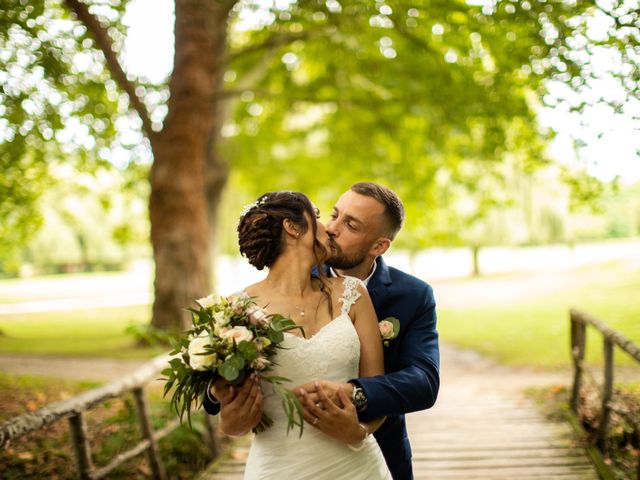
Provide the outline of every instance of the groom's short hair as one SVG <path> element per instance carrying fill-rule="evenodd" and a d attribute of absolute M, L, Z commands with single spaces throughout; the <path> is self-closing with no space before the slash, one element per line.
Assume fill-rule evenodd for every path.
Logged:
<path fill-rule="evenodd" d="M 403 225 L 405 214 L 403 205 L 399 197 L 393 191 L 386 187 L 372 182 L 360 182 L 351 186 L 350 190 L 361 195 L 373 198 L 379 202 L 384 206 L 384 222 L 387 229 L 387 234 L 392 241 Z"/>

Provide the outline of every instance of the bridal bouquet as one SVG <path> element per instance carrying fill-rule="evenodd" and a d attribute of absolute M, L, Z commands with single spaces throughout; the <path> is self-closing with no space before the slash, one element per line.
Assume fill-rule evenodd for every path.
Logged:
<path fill-rule="evenodd" d="M 261 379 L 272 384 L 276 394 L 280 396 L 288 419 L 287 431 L 298 425 L 302 435 L 303 423 L 302 407 L 295 394 L 281 385 L 287 378 L 266 375 L 273 362 L 273 358 L 284 339 L 284 332 L 300 327 L 291 320 L 278 314 L 268 315 L 262 308 L 258 307 L 252 297 L 245 294 L 235 294 L 228 297 L 211 295 L 196 301 L 198 308 L 188 308 L 193 318 L 193 327 L 180 339 L 172 341 L 174 349 L 169 367 L 161 372 L 166 378 L 164 396 L 175 386 L 170 405 L 182 417 L 186 411 L 190 423 L 190 412 L 217 379 L 222 378 L 233 384 L 239 384 L 252 373 L 259 374 Z M 273 420 L 263 413 L 260 423 L 253 429 L 260 433 L 273 424 Z"/>

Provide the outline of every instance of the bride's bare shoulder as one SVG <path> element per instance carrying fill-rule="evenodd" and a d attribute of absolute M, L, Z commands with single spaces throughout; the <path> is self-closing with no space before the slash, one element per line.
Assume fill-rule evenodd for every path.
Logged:
<path fill-rule="evenodd" d="M 330 288 L 332 292 L 336 290 L 340 290 L 341 291 L 343 287 L 343 278 L 339 277 L 326 277 L 322 279 L 324 284 Z"/>
<path fill-rule="evenodd" d="M 240 291 L 252 297 L 259 297 L 262 290 L 262 286 L 261 283 L 263 282 L 258 282 L 245 287 Z"/>

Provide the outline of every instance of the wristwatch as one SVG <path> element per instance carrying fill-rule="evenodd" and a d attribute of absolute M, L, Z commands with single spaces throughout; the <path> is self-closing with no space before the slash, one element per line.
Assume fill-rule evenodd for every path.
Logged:
<path fill-rule="evenodd" d="M 361 412 L 366 408 L 368 400 L 364 390 L 360 387 L 352 383 L 353 387 L 352 403 L 355 405 L 356 411 Z"/>

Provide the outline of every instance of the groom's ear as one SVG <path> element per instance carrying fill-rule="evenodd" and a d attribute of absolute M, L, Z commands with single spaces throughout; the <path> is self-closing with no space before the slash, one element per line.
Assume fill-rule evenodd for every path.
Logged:
<path fill-rule="evenodd" d="M 380 237 L 375 241 L 370 250 L 369 254 L 376 256 L 381 256 L 387 251 L 391 244 L 391 240 L 385 237 Z"/>

